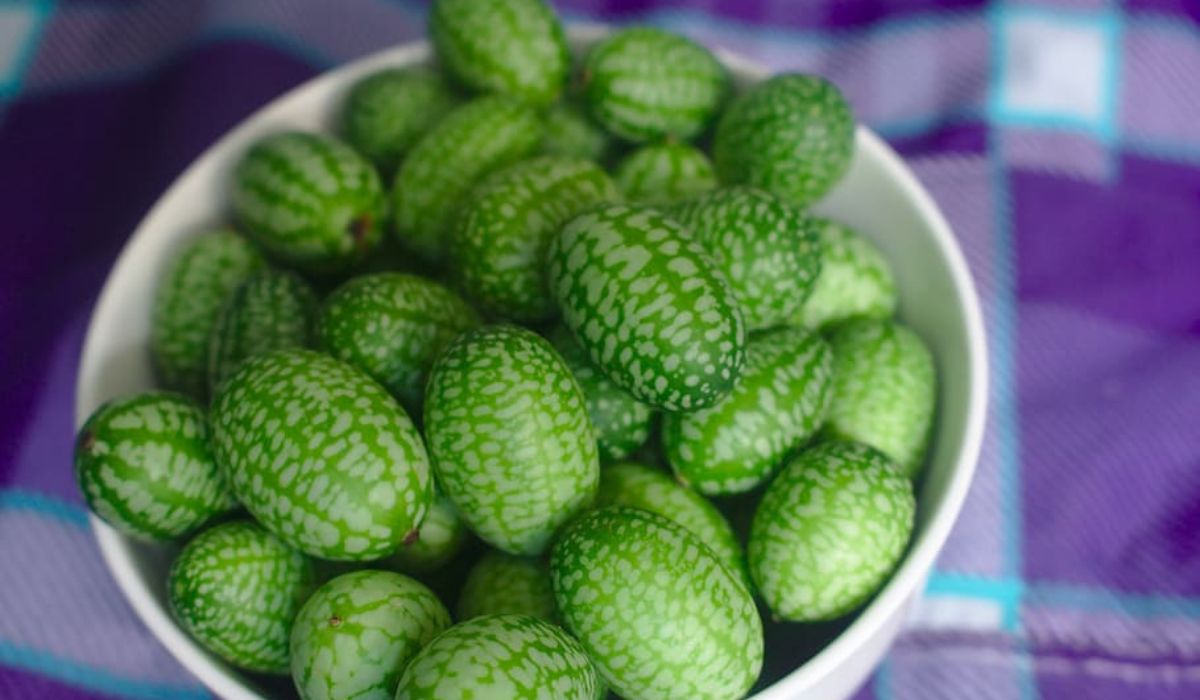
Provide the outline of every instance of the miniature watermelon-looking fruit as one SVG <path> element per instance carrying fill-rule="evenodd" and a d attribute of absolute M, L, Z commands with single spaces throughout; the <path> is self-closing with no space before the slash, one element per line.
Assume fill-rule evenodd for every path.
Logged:
<path fill-rule="evenodd" d="M 435 484 L 434 495 L 430 508 L 420 526 L 418 535 L 414 541 L 404 543 L 394 554 L 383 562 L 409 574 L 424 574 L 438 569 L 451 560 L 462 548 L 468 537 L 467 527 L 449 500 L 437 489 Z"/>
<path fill-rule="evenodd" d="M 515 556 L 493 550 L 483 555 L 470 571 L 463 585 L 456 610 L 458 619 L 463 620 L 495 614 L 516 614 L 532 616 L 551 622 L 557 622 L 557 615 L 547 567 L 541 559 Z"/>
<path fill-rule="evenodd" d="M 705 153 L 691 145 L 680 143 L 662 143 L 643 147 L 626 156 L 614 169 L 614 180 L 630 202 L 659 206 L 666 206 L 697 196 L 714 189 L 718 183 L 712 164 Z"/>
<path fill-rule="evenodd" d="M 614 149 L 615 143 L 611 136 L 589 118 L 578 103 L 571 101 L 558 103 L 550 108 L 545 115 L 544 135 L 539 152 L 548 155 L 575 158 L 581 158 L 602 164 L 606 162 Z"/>
<path fill-rule="evenodd" d="M 897 303 L 897 292 L 892 272 L 884 256 L 872 243 L 848 227 L 826 219 L 813 218 L 820 246 L 821 270 L 808 297 L 793 316 L 792 323 L 814 329 L 826 328 L 854 318 L 888 319 L 895 314 Z"/>

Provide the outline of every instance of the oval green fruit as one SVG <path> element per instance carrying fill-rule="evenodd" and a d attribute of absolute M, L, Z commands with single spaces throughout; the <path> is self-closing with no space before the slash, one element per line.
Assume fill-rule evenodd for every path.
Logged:
<path fill-rule="evenodd" d="M 208 447 L 205 413 L 195 401 L 174 393 L 150 392 L 113 400 L 103 405 L 87 420 L 76 438 L 74 464 L 77 481 L 91 511 L 122 532 L 143 539 L 168 539 L 187 534 L 219 514 L 236 506 Z"/>
<path fill-rule="evenodd" d="M 627 141 L 643 142 L 667 136 L 689 139 L 701 133 L 717 113 L 729 92 L 729 76 L 724 67 L 706 48 L 685 37 L 655 28 L 635 27 L 617 31 L 603 39 L 590 50 L 583 62 L 583 96 L 591 116 L 608 131 Z"/>
<path fill-rule="evenodd" d="M 551 291 L 569 329 L 594 362 L 612 381 L 646 404 L 670 411 L 690 411 L 712 404 L 732 388 L 744 364 L 746 333 L 742 315 L 733 293 L 707 253 L 678 222 L 652 208 L 608 205 L 577 216 L 552 241 L 548 256 Z"/>
<path fill-rule="evenodd" d="M 820 244 L 821 270 L 808 297 L 793 316 L 793 323 L 815 329 L 829 327 L 854 318 L 888 319 L 894 315 L 897 304 L 897 292 L 891 269 L 880 251 L 865 238 L 848 227 L 827 219 L 813 219 Z"/>
<path fill-rule="evenodd" d="M 339 272 L 360 261 L 380 244 L 386 215 L 386 202 L 378 174 L 367 160 L 347 144 L 331 136 L 299 132 L 284 132 L 265 137 L 254 143 L 238 164 L 233 174 L 231 200 L 234 216 L 245 226 L 247 233 L 271 255 L 283 263 L 311 273 L 326 274 Z"/>
<path fill-rule="evenodd" d="M 465 698 L 527 700 L 598 700 L 604 690 L 594 668 L 578 642 L 557 626 L 533 617 L 518 615 L 493 615 L 471 619 L 453 626 L 435 639 L 416 656 L 405 670 L 396 694 L 396 700 L 445 700 L 449 698 Z"/>
<path fill-rule="evenodd" d="M 750 688 L 761 670 L 764 646 L 762 623 L 747 587 L 698 538 L 682 526 L 655 513 L 623 506 L 591 511 L 569 525 L 554 546 L 551 558 L 551 578 L 558 609 L 567 627 L 581 643 L 605 680 L 620 696 L 637 700 L 676 698 L 740 699 Z"/>
<path fill-rule="evenodd" d="M 915 504 L 911 485 L 895 465 L 873 449 L 854 443 L 826 442 L 796 455 L 767 488 L 753 518 L 748 548 L 749 570 L 763 598 L 774 614 L 785 620 L 808 622 L 835 619 L 860 606 L 879 588 L 901 557 L 912 532 Z"/>
<path fill-rule="evenodd" d="M 541 138 L 541 120 L 533 109 L 511 98 L 492 96 L 475 99 L 454 110 L 415 145 L 397 172 L 392 192 L 395 236 L 404 246 L 431 261 L 440 262 L 445 255 L 449 230 L 474 183 L 489 172 L 517 161 L 529 154 L 538 146 Z"/>
<path fill-rule="evenodd" d="M 352 86 L 342 107 L 340 128 L 347 142 L 369 159 L 386 179 L 394 175 L 402 159 L 420 137 L 445 117 L 461 101 L 438 72 L 428 66 L 383 69 L 362 79 Z"/>
<path fill-rule="evenodd" d="M 665 143 L 641 147 L 627 156 L 614 169 L 614 180 L 630 202 L 660 206 L 670 205 L 702 194 L 714 189 L 718 183 L 712 164 L 703 151 L 685 143 Z"/>
<path fill-rule="evenodd" d="M 557 621 L 553 592 L 550 583 L 549 572 L 544 562 L 536 558 L 520 557 L 497 551 L 489 551 L 481 557 L 468 574 L 459 597 L 456 612 L 459 620 L 498 614 L 516 614 L 532 616 L 551 622 Z"/>
<path fill-rule="evenodd" d="M 603 164 L 609 157 L 615 146 L 613 140 L 603 129 L 593 122 L 575 101 L 558 103 L 550 108 L 545 115 L 545 132 L 539 151 L 544 154 L 573 158 L 581 158 Z"/>
<path fill-rule="evenodd" d="M 421 439 L 404 410 L 378 385 L 361 372 L 333 358 L 310 351 L 294 349 L 274 352 L 245 361 L 218 389 L 210 413 L 211 444 L 217 460 L 239 500 L 258 521 L 289 544 L 313 556 L 331 560 L 368 561 L 393 553 L 405 538 L 414 536 L 428 509 L 432 487 L 429 462 Z"/>
<path fill-rule="evenodd" d="M 333 292 L 324 303 L 318 315 L 315 334 L 317 346 L 325 352 L 362 370 L 385 387 L 411 411 L 419 411 L 424 385 L 429 369 L 439 352 L 457 335 L 481 322 L 478 314 L 458 295 L 443 285 L 420 276 L 402 273 L 377 273 L 351 279 Z"/>
<path fill-rule="evenodd" d="M 719 177 L 725 184 L 746 184 L 767 190 L 796 205 L 805 206 L 819 199 L 839 181 L 848 168 L 854 154 L 855 120 L 850 106 L 837 88 L 822 78 L 800 74 L 783 74 L 758 84 L 733 100 L 719 121 L 713 148 L 714 160 Z"/>
<path fill-rule="evenodd" d="M 670 213 L 689 229 L 710 254 L 729 283 L 740 304 L 748 329 L 755 330 L 770 328 L 786 323 L 803 303 L 813 289 L 821 264 L 815 225 L 803 212 L 764 190 L 739 186 L 718 190 L 671 209 Z"/>
<path fill-rule="evenodd" d="M 458 222 L 452 229 L 450 247 L 455 275 L 460 286 L 480 307 L 499 316 L 527 323 L 542 320 L 552 315 L 555 309 L 545 279 L 545 253 L 550 240 L 568 220 L 595 204 L 617 199 L 619 195 L 611 179 L 597 164 L 584 160 L 541 155 L 491 174 L 475 189 Z"/>
<path fill-rule="evenodd" d="M 205 397 L 208 343 L 209 335 L 228 296 L 240 283 L 263 266 L 264 261 L 252 244 L 232 231 L 222 230 L 197 236 L 178 254 L 159 283 L 155 296 L 151 325 L 151 351 L 158 380 L 165 387 L 199 399 Z"/>
<path fill-rule="evenodd" d="M 425 396 L 425 434 L 440 485 L 470 528 L 490 545 L 514 554 L 532 555 L 542 552 L 557 527 L 592 502 L 598 484 L 599 470 L 595 441 L 582 391 L 568 368 L 547 341 L 532 332 L 512 326 L 489 326 L 467 333 L 450 345 L 433 366 Z"/>
<path fill-rule="evenodd" d="M 443 566 L 461 550 L 468 536 L 467 528 L 450 501 L 435 486 L 434 495 L 429 511 L 421 524 L 415 541 L 405 543 L 385 562 L 406 573 L 415 574 L 429 573 Z"/>
<path fill-rule="evenodd" d="M 403 669 L 420 649 L 452 624 L 449 614 L 437 596 L 424 585 L 404 575 L 380 570 L 363 570 L 345 574 L 323 584 L 306 602 L 295 619 L 290 639 L 291 673 L 301 700 L 392 700 Z"/>
<path fill-rule="evenodd" d="M 166 583 L 169 602 L 173 614 L 183 627 L 205 647 L 232 664 L 251 671 L 280 674 L 288 673 L 288 642 L 295 616 L 315 586 L 314 568 L 311 561 L 256 524 L 248 521 L 237 521 L 220 525 L 199 534 L 183 548 L 170 569 Z"/>
<path fill-rule="evenodd" d="M 834 329 L 828 336 L 834 357 L 834 384 L 827 431 L 831 437 L 860 442 L 876 448 L 898 464 L 910 478 L 919 474 L 929 440 L 936 402 L 937 380 L 933 358 L 923 341 L 912 331 L 900 324 L 886 321 L 861 320 L 847 323 Z"/>

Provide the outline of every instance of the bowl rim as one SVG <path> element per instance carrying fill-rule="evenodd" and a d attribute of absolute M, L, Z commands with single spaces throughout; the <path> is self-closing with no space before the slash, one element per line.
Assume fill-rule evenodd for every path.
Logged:
<path fill-rule="evenodd" d="M 980 302 L 962 250 L 939 208 L 898 154 L 868 127 L 857 125 L 856 148 L 867 150 L 917 211 L 944 257 L 955 292 L 962 299 L 967 350 L 965 381 L 974 389 L 969 392 L 961 442 L 943 498 L 934 508 L 922 536 L 914 543 L 882 589 L 842 632 L 812 657 L 750 698 L 757 700 L 784 700 L 818 684 L 869 642 L 917 594 L 960 513 L 973 477 L 982 445 L 988 393 L 988 358 Z M 129 253 L 142 238 L 149 236 L 149 223 L 163 214 L 172 194 L 197 171 L 218 158 L 223 146 L 296 96 L 323 83 L 337 84 L 348 74 L 427 61 L 433 54 L 429 39 L 420 39 L 384 49 L 330 68 L 275 97 L 239 121 L 189 163 L 138 222 L 110 270 L 90 316 L 75 387 L 75 423 L 77 430 L 93 409 L 94 400 L 85 380 L 97 373 L 89 367 L 96 354 L 100 309 L 113 304 L 114 280 L 135 263 Z M 172 618 L 167 605 L 159 605 L 135 567 L 128 539 L 89 511 L 89 521 L 107 567 L 136 614 L 175 659 L 217 696 L 234 700 L 258 700 L 261 696 L 239 677 L 237 671 L 222 664 L 199 646 Z M 756 82 L 771 76 L 771 71 L 756 62 L 722 48 L 711 48 L 733 75 Z M 569 23 L 566 30 L 572 44 L 594 41 L 617 28 L 610 24 Z"/>

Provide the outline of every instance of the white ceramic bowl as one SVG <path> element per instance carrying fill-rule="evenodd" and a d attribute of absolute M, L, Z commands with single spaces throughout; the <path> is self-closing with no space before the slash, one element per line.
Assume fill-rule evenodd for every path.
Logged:
<path fill-rule="evenodd" d="M 898 156 L 872 132 L 858 128 L 856 157 L 846 177 L 815 210 L 853 226 L 879 246 L 895 270 L 900 296 L 900 317 L 927 341 L 936 359 L 941 384 L 933 447 L 921 488 L 914 542 L 892 579 L 863 611 L 812 657 L 788 631 L 767 641 L 797 652 L 796 666 L 753 697 L 761 699 L 848 697 L 867 677 L 894 638 L 962 506 L 980 448 L 986 401 L 986 353 L 978 299 L 959 247 L 939 210 Z M 110 273 L 91 320 L 81 360 L 76 399 L 76 426 L 105 400 L 154 386 L 148 343 L 152 298 L 161 272 L 186 240 L 227 218 L 226 186 L 231 169 L 252 140 L 281 129 L 328 130 L 344 92 L 355 80 L 377 69 L 423 62 L 431 55 L 427 43 L 417 43 L 384 51 L 323 74 L 285 94 L 251 116 L 202 154 L 173 184 L 139 225 Z M 136 612 L 177 659 L 219 696 L 233 700 L 256 700 L 267 696 L 267 690 L 202 649 L 172 619 L 167 608 L 164 581 L 174 548 L 135 543 L 93 517 L 92 525 L 107 565 Z M 728 53 L 719 54 L 742 86 L 765 78 L 767 71 Z M 570 40 L 579 49 L 606 33 L 603 27 L 573 27 Z M 797 624 L 795 633 L 801 640 L 806 630 Z"/>

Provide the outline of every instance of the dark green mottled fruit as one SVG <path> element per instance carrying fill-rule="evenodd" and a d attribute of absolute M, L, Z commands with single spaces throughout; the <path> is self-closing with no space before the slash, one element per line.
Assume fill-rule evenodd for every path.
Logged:
<path fill-rule="evenodd" d="M 528 557 L 519 557 L 496 551 L 488 551 L 474 566 L 469 573 L 460 594 L 456 611 L 458 619 L 463 620 L 489 615 L 502 614 L 516 614 L 532 616 L 551 622 L 557 622 L 554 599 L 547 567 L 542 560 Z"/>
<path fill-rule="evenodd" d="M 441 488 L 473 531 L 491 545 L 514 554 L 532 555 L 540 553 L 561 524 L 592 502 L 598 482 L 599 468 L 595 441 L 582 391 L 568 368 L 549 343 L 532 332 L 512 326 L 489 326 L 467 333 L 452 343 L 436 362 L 430 376 L 425 395 L 425 434 Z"/>
<path fill-rule="evenodd" d="M 605 171 L 588 160 L 540 155 L 491 174 L 474 190 L 456 226 L 452 227 L 450 247 L 455 275 L 461 287 L 480 307 L 498 316 L 528 323 L 545 319 L 554 313 L 555 308 L 545 280 L 545 252 L 551 238 L 573 217 L 596 204 L 617 199 L 619 195 L 614 184 Z"/>
<path fill-rule="evenodd" d="M 113 400 L 101 406 L 85 423 L 76 439 L 74 463 L 76 478 L 90 509 L 111 525 L 125 533 L 144 539 L 168 539 L 185 535 L 217 515 L 233 508 L 235 503 L 208 448 L 205 414 L 198 403 L 181 395 L 164 392 L 151 392 Z"/>
<path fill-rule="evenodd" d="M 395 551 L 406 537 L 414 536 L 428 509 L 432 494 L 432 480 L 427 456 L 420 437 L 404 410 L 377 384 L 360 371 L 333 358 L 310 351 L 294 349 L 274 352 L 245 361 L 220 387 L 212 403 L 210 422 L 212 449 L 236 496 L 258 521 L 290 545 L 314 556 L 330 560 L 363 561 L 378 559 Z"/>
<path fill-rule="evenodd" d="M 234 665 L 252 671 L 280 674 L 288 673 L 288 642 L 295 616 L 315 586 L 314 568 L 311 561 L 253 522 L 239 521 L 220 525 L 199 534 L 183 548 L 168 573 L 166 587 L 172 613 L 184 628 L 205 647 Z"/>
<path fill-rule="evenodd" d="M 397 172 L 392 192 L 395 234 L 398 240 L 411 250 L 432 261 L 439 261 L 445 256 L 449 231 L 474 183 L 489 172 L 517 161 L 534 151 L 541 139 L 541 120 L 533 109 L 511 98 L 492 96 L 475 99 L 454 110 L 416 144 Z"/>
<path fill-rule="evenodd" d="M 862 236 L 849 228 L 827 219 L 814 219 L 820 245 L 821 269 L 810 295 L 793 316 L 793 323 L 815 329 L 829 327 L 854 318 L 888 319 L 894 315 L 897 303 L 897 293 L 893 276 L 888 263 L 878 249 Z"/>
<path fill-rule="evenodd" d="M 403 572 L 413 574 L 424 574 L 440 568 L 452 559 L 462 548 L 468 537 L 468 530 L 450 501 L 435 486 L 435 494 L 428 512 L 420 526 L 417 538 L 413 541 L 405 543 L 385 562 Z"/>
<path fill-rule="evenodd" d="M 829 435 L 866 444 L 877 449 L 901 466 L 909 478 L 919 474 L 929 440 L 936 402 L 937 382 L 935 365 L 929 350 L 917 335 L 902 325 L 886 321 L 860 320 L 839 326 L 828 335 L 834 356 L 833 396 L 827 429 Z"/>
<path fill-rule="evenodd" d="M 290 638 L 291 672 L 301 700 L 392 700 L 403 669 L 420 649 L 452 624 L 449 614 L 437 596 L 424 585 L 404 575 L 380 570 L 362 570 L 340 576 L 322 585 L 308 600 L 297 615 Z"/>
<path fill-rule="evenodd" d="M 200 399 L 205 396 L 208 342 L 211 330 L 228 295 L 244 280 L 263 266 L 263 258 L 246 239 L 228 229 L 201 235 L 188 243 L 176 257 L 159 283 L 156 293 L 151 325 L 151 350 L 158 380 L 165 387 Z"/>
<path fill-rule="evenodd" d="M 665 143 L 642 147 L 625 157 L 615 168 L 614 178 L 619 188 L 631 202 L 660 206 L 670 205 L 710 191 L 717 186 L 717 180 L 712 164 L 704 153 L 693 146 L 682 143 Z"/>
<path fill-rule="evenodd" d="M 652 208 L 609 205 L 584 213 L 570 222 L 552 242 L 548 255 L 550 287 L 566 325 L 593 361 L 614 382 L 647 404 L 670 411 L 690 411 L 712 404 L 731 390 L 744 364 L 746 333 L 741 311 L 730 288 L 703 247 L 675 220 Z"/>
<path fill-rule="evenodd" d="M 789 621 L 819 621 L 838 618 L 861 605 L 880 587 L 901 557 L 912 531 L 915 506 L 911 485 L 895 465 L 873 449 L 854 443 L 826 442 L 796 455 L 768 487 L 754 516 L 748 547 L 749 568 L 762 596 L 774 614 Z"/>
<path fill-rule="evenodd" d="M 475 90 L 510 95 L 537 105 L 546 105 L 556 100 L 567 82 L 571 59 L 563 28 L 553 10 L 542 0 L 435 0 L 430 13 L 430 34 L 440 60 L 459 81 Z"/>
<path fill-rule="evenodd" d="M 600 673 L 616 692 L 625 698 L 740 698 L 750 689 L 761 669 L 764 645 L 762 624 L 751 595 L 735 573 L 720 562 L 709 548 L 684 527 L 655 513 L 627 507 L 610 507 L 587 513 L 567 527 L 553 548 L 550 567 L 557 606 L 567 628 L 578 638 Z"/>
<path fill-rule="evenodd" d="M 822 78 L 799 74 L 783 74 L 760 83 L 733 101 L 720 119 L 713 148 L 714 160 L 719 177 L 725 184 L 747 184 L 765 189 L 796 205 L 804 206 L 819 199 L 839 181 L 846 171 L 854 155 L 855 121 L 851 108 L 837 88 Z"/>
<path fill-rule="evenodd" d="M 317 301 L 315 293 L 310 286 L 295 274 L 268 268 L 257 273 L 238 286 L 226 301 L 214 325 L 209 338 L 208 361 L 208 377 L 210 396 L 217 387 L 244 360 L 273 350 L 308 346 L 311 339 L 311 329 Z"/>
<path fill-rule="evenodd" d="M 545 117 L 545 131 L 540 150 L 542 154 L 585 159 L 603 164 L 610 157 L 615 145 L 612 138 L 600 127 L 591 120 L 577 103 L 572 101 L 559 103 L 550 108 Z"/>
<path fill-rule="evenodd" d="M 427 373 L 437 355 L 455 336 L 479 323 L 478 314 L 458 295 L 443 285 L 423 277 L 401 273 L 379 273 L 351 279 L 332 293 L 324 303 L 318 316 L 315 333 L 317 346 L 324 351 L 364 371 L 386 388 L 412 412 L 419 411 Z"/>
<path fill-rule="evenodd" d="M 688 139 L 700 134 L 718 112 L 729 90 L 729 78 L 726 70 L 706 48 L 682 36 L 651 27 L 634 27 L 615 32 L 598 43 L 590 50 L 583 63 L 584 100 L 592 117 L 610 132 L 628 141 L 643 142 L 667 136 Z"/>
<path fill-rule="evenodd" d="M 602 460 L 609 461 L 623 459 L 645 443 L 649 435 L 653 414 L 651 407 L 636 399 L 605 376 L 592 362 L 586 353 L 565 328 L 558 326 L 547 336 L 575 376 L 584 392 L 585 398 Z"/>
<path fill-rule="evenodd" d="M 579 643 L 559 627 L 534 617 L 519 615 L 491 615 L 461 622 L 440 635 L 421 651 L 405 670 L 396 694 L 396 700 L 445 700 L 451 698 L 534 700 L 597 700 L 602 697 L 603 686 L 594 668 Z"/>
<path fill-rule="evenodd" d="M 348 142 L 365 156 L 388 178 L 394 174 L 403 157 L 419 138 L 448 114 L 460 101 L 452 89 L 436 70 L 422 66 L 381 70 L 360 80 L 351 88 L 341 111 L 341 131 Z"/>
<path fill-rule="evenodd" d="M 718 190 L 671 209 L 670 213 L 689 229 L 710 254 L 730 284 L 739 302 L 748 327 L 752 330 L 770 328 L 786 323 L 797 311 L 813 289 L 821 264 L 815 224 L 802 211 L 764 190 L 739 186 Z"/>
<path fill-rule="evenodd" d="M 386 214 L 386 201 L 378 174 L 367 160 L 347 144 L 331 136 L 298 132 L 283 132 L 259 139 L 245 154 L 233 173 L 231 199 L 234 215 L 245 226 L 247 233 L 277 260 L 304 271 L 321 274 L 337 273 L 359 262 L 381 242 Z"/>

